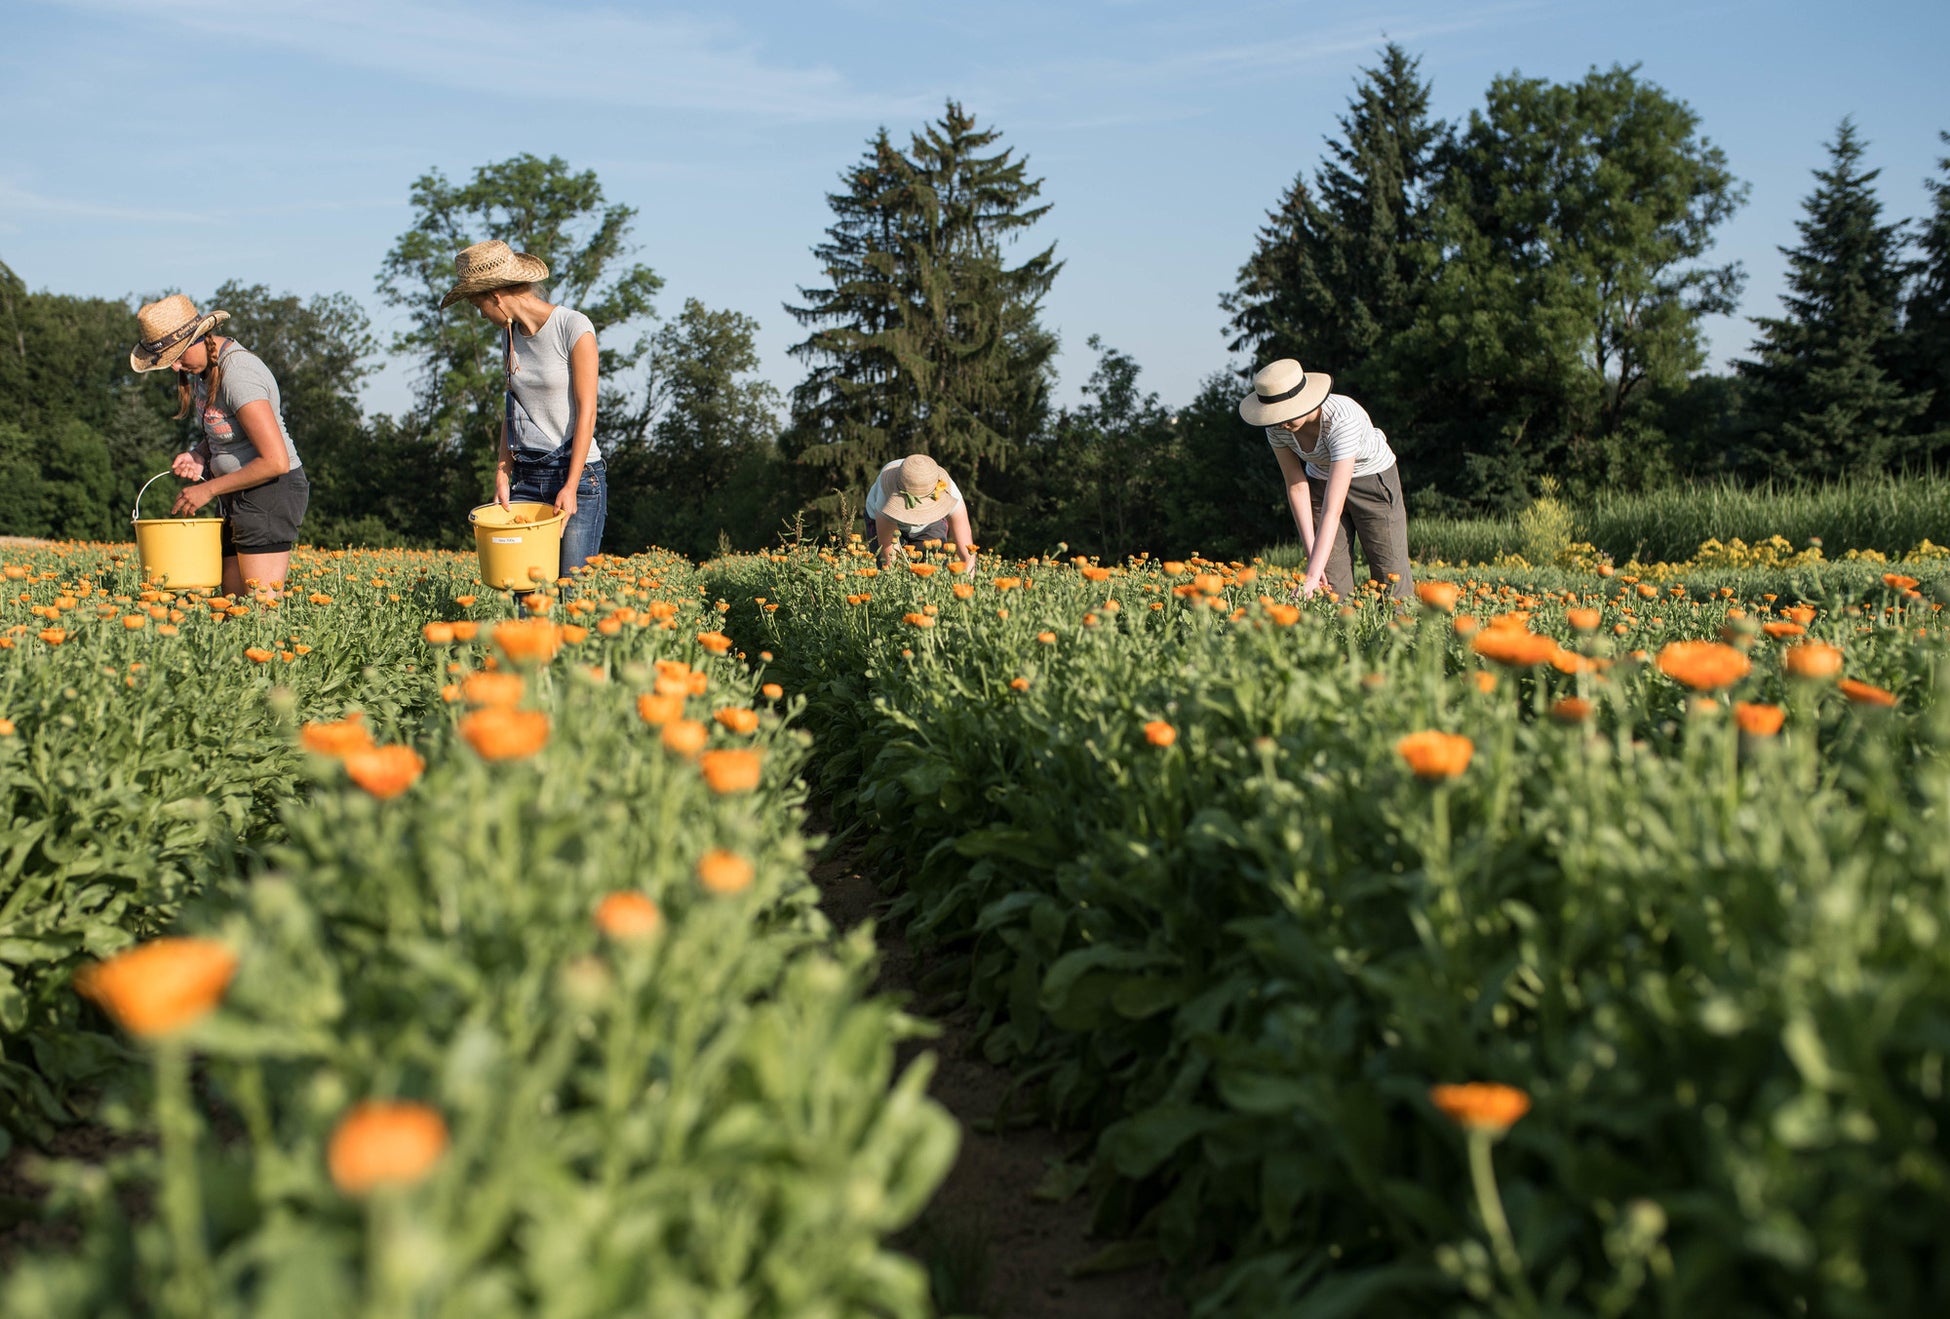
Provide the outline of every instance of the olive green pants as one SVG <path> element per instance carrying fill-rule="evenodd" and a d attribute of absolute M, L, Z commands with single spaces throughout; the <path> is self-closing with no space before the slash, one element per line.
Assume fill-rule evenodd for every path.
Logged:
<path fill-rule="evenodd" d="M 1330 553 L 1324 577 L 1327 587 L 1344 598 L 1355 592 L 1349 541 L 1357 536 L 1373 578 L 1383 583 L 1394 596 L 1406 598 L 1412 594 L 1413 582 L 1408 552 L 1406 516 L 1397 463 L 1381 472 L 1352 478 L 1342 512 L 1341 526 Z M 1324 527 L 1323 508 L 1327 482 L 1308 478 L 1317 536 Z"/>

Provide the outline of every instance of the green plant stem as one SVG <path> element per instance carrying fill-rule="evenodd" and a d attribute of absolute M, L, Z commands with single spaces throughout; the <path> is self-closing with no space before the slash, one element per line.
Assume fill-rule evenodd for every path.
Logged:
<path fill-rule="evenodd" d="M 211 1272 L 205 1240 L 197 1154 L 198 1125 L 191 1101 L 189 1052 L 181 1040 L 166 1037 L 156 1045 L 156 1111 L 162 1163 L 162 1214 L 171 1245 L 172 1266 L 162 1292 L 163 1312 L 187 1319 L 201 1319 L 210 1312 Z"/>
<path fill-rule="evenodd" d="M 1492 1148 L 1495 1137 L 1488 1130 L 1472 1129 L 1468 1134 L 1468 1158 L 1479 1211 L 1489 1236 L 1497 1263 L 1526 1312 L 1538 1314 L 1538 1305 L 1525 1275 L 1522 1260 L 1517 1250 L 1501 1202 L 1493 1165 Z"/>

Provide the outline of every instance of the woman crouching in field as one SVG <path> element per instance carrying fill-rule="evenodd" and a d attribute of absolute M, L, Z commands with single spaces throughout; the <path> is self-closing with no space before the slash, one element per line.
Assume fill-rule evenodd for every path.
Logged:
<path fill-rule="evenodd" d="M 934 459 L 922 453 L 885 464 L 867 493 L 864 509 L 867 545 L 887 567 L 902 548 L 938 541 L 955 549 L 963 572 L 974 569 L 975 549 L 966 504 L 960 491 Z"/>
<path fill-rule="evenodd" d="M 178 373 L 179 419 L 195 415 L 203 438 L 172 462 L 172 473 L 194 483 L 182 489 L 171 512 L 192 517 L 215 498 L 222 518 L 222 590 L 235 597 L 252 584 L 273 591 L 284 583 L 297 531 L 308 504 L 308 482 L 282 417 L 279 385 L 265 364 L 233 339 L 212 332 L 229 314 L 221 309 L 202 316 L 187 296 L 173 295 L 140 308 L 137 318 L 142 339 L 130 354 L 130 366 L 137 372 L 171 369 Z"/>
<path fill-rule="evenodd" d="M 594 438 L 599 381 L 597 340 L 592 322 L 581 312 L 546 301 L 540 283 L 550 272 L 540 258 L 512 251 L 504 241 L 492 240 L 465 248 L 455 258 L 456 283 L 440 302 L 442 310 L 463 298 L 504 331 L 504 414 L 496 467 L 495 500 L 505 508 L 512 500 L 549 504 L 568 516 L 562 535 L 560 572 L 567 576 L 599 552 L 606 518 L 607 484 L 602 454 Z"/>
<path fill-rule="evenodd" d="M 1281 467 L 1293 516 L 1308 558 L 1300 594 L 1310 597 L 1324 585 L 1340 597 L 1350 596 L 1355 588 L 1346 536 L 1358 536 L 1373 577 L 1402 599 L 1413 593 L 1405 511 L 1396 457 L 1385 436 L 1356 401 L 1333 393 L 1331 375 L 1305 372 L 1298 360 L 1281 358 L 1256 373 L 1254 390 L 1238 406 L 1245 422 L 1262 427 Z"/>

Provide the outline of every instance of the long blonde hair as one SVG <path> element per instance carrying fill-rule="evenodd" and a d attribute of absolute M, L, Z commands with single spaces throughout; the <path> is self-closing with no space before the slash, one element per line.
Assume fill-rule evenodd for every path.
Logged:
<path fill-rule="evenodd" d="M 219 351 L 213 347 L 210 351 L 211 360 L 202 375 L 206 383 L 205 401 L 218 397 L 222 382 L 222 370 Z M 193 377 L 186 373 L 178 376 L 178 394 L 179 408 L 172 419 L 180 420 L 190 415 L 194 402 Z M 203 340 L 206 344 L 217 341 L 220 336 L 210 335 Z"/>

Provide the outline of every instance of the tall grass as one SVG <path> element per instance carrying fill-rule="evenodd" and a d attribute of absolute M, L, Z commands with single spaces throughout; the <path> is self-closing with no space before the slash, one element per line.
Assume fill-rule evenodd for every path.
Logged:
<path fill-rule="evenodd" d="M 1895 557 L 1927 539 L 1950 544 L 1950 475 L 1858 478 L 1817 487 L 1761 486 L 1745 487 L 1724 483 L 1671 488 L 1649 493 L 1602 494 L 1583 504 L 1573 504 L 1574 539 L 1591 543 L 1621 563 L 1631 559 L 1681 561 L 1692 557 L 1703 541 L 1740 539 L 1752 543 L 1778 534 L 1798 548 L 1817 538 L 1830 559 L 1852 549 L 1872 549 Z M 1417 561 L 1481 561 L 1524 550 L 1524 535 L 1517 518 L 1479 519 L 1417 518 L 1410 509 L 1410 553 Z"/>

